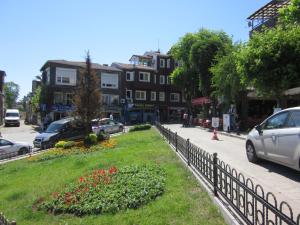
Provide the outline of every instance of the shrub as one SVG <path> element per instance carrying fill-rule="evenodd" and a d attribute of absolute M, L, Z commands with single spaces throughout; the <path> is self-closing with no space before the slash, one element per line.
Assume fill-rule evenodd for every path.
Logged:
<path fill-rule="evenodd" d="M 99 132 L 97 135 L 97 140 L 100 141 L 108 140 L 110 137 L 109 133 L 103 132 Z"/>
<path fill-rule="evenodd" d="M 97 143 L 97 135 L 93 133 L 92 133 L 88 135 L 87 135 L 84 140 L 84 144 L 88 146 L 93 145 Z"/>
<path fill-rule="evenodd" d="M 151 125 L 149 124 L 143 124 L 141 125 L 135 125 L 134 127 L 130 128 L 129 132 L 138 131 L 143 130 L 147 130 L 151 128 Z"/>
<path fill-rule="evenodd" d="M 54 213 L 70 213 L 81 216 L 87 214 L 115 213 L 121 210 L 128 209 L 135 209 L 150 202 L 159 196 L 162 195 L 165 189 L 165 173 L 161 168 L 156 165 L 150 165 L 138 166 L 134 165 L 118 169 L 114 166 L 107 170 L 101 169 L 97 169 L 88 175 L 82 176 L 77 180 L 79 181 L 67 185 L 63 191 L 53 193 L 49 201 L 42 203 L 38 208 Z"/>
<path fill-rule="evenodd" d="M 55 148 L 64 148 L 64 145 L 68 142 L 64 141 L 60 141 L 55 144 Z"/>
<path fill-rule="evenodd" d="M 68 149 L 74 147 L 75 146 L 75 142 L 73 141 L 69 141 L 67 142 L 63 145 L 64 150 L 65 149 Z"/>

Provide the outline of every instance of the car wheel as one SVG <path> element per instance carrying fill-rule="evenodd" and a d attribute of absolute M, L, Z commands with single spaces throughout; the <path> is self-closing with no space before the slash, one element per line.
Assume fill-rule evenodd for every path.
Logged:
<path fill-rule="evenodd" d="M 119 128 L 119 132 L 123 132 L 123 127 L 121 125 Z"/>
<path fill-rule="evenodd" d="M 252 143 L 251 142 L 247 142 L 246 147 L 246 151 L 247 157 L 249 162 L 256 163 L 259 161 L 259 158 L 257 157 L 255 149 Z"/>
<path fill-rule="evenodd" d="M 22 148 L 18 151 L 18 155 L 23 155 L 29 152 L 27 148 L 24 147 Z"/>

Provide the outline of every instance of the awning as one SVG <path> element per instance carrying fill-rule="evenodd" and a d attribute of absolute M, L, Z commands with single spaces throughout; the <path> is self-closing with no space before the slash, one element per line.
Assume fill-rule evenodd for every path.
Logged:
<path fill-rule="evenodd" d="M 209 97 L 199 97 L 201 98 L 192 99 L 192 105 L 195 105 L 193 106 L 197 105 L 210 104 L 211 102 L 211 101 Z"/>

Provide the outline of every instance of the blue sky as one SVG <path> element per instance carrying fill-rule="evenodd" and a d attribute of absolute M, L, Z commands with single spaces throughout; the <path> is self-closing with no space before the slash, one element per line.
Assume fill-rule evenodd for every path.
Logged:
<path fill-rule="evenodd" d="M 160 50 L 165 53 L 187 32 L 195 32 L 202 27 L 214 30 L 222 30 L 229 34 L 236 41 L 248 41 L 248 29 L 246 17 L 265 4 L 270 0 L 180 0 L 157 0 L 147 1 L 129 0 L 125 1 L 117 0 L 16 0 L 0 0 L 1 13 L 0 18 L 0 70 L 6 71 L 6 81 L 12 81 L 20 85 L 20 99 L 31 90 L 31 82 L 35 76 L 40 74 L 39 68 L 49 59 L 61 59 L 79 61 L 84 61 L 85 53 L 89 50 L 93 61 L 102 64 L 110 64 L 114 62 L 120 62 L 127 63 L 132 54 L 141 54 L 149 50 L 157 50 L 159 41 Z"/>

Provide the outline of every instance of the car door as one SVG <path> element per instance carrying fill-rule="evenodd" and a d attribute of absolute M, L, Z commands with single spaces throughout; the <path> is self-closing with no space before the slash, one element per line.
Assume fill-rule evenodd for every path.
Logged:
<path fill-rule="evenodd" d="M 264 156 L 268 159 L 275 161 L 279 161 L 280 155 L 278 155 L 278 136 L 280 132 L 284 129 L 285 129 L 287 120 L 289 115 L 289 111 L 283 111 L 285 112 L 278 113 L 271 117 L 266 121 L 265 122 L 263 127 L 262 128 L 261 141 L 261 145 L 264 152 Z"/>
<path fill-rule="evenodd" d="M 115 121 L 111 120 L 109 121 L 111 128 L 111 133 L 114 133 L 118 131 L 117 123 Z"/>
<path fill-rule="evenodd" d="M 8 158 L 8 157 L 16 155 L 16 150 L 12 143 L 4 139 L 0 139 L 0 159 Z"/>
<path fill-rule="evenodd" d="M 290 114 L 285 128 L 280 130 L 277 135 L 278 142 L 277 155 L 278 155 L 277 159 L 282 163 L 289 165 L 295 165 L 299 163 L 298 160 L 298 155 L 300 148 L 300 110 L 293 110 L 289 112 L 291 113 Z"/>

